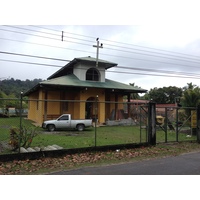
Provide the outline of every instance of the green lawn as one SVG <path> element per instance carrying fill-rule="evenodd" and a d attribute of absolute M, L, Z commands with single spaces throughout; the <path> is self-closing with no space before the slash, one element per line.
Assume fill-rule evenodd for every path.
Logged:
<path fill-rule="evenodd" d="M 39 146 L 37 147 L 44 147 L 50 145 L 56 144 L 66 149 L 72 148 L 87 147 L 91 147 L 95 146 L 95 132 L 96 134 L 96 146 L 100 146 L 118 144 L 138 143 L 142 142 L 146 142 L 147 138 L 146 133 L 146 129 L 141 129 L 140 133 L 140 126 L 111 126 L 109 127 L 105 126 L 97 127 L 96 132 L 94 127 L 88 128 L 81 132 L 75 131 L 77 130 L 59 131 L 51 132 L 45 131 L 41 128 L 38 129 L 39 133 L 33 140 L 31 147 Z M 0 141 L 9 141 L 9 129 L 13 126 L 19 126 L 20 120 L 17 116 L 12 118 L 0 118 Z M 165 133 L 161 130 L 157 130 L 156 136 L 157 142 L 165 142 Z M 184 134 L 179 133 L 178 137 L 179 141 L 192 140 L 196 140 L 196 136 L 188 137 Z M 173 130 L 172 132 L 168 131 L 167 136 L 167 141 L 176 141 L 176 134 Z M 21 123 L 27 127 L 34 127 L 31 121 L 23 119 Z"/>
<path fill-rule="evenodd" d="M 95 146 L 95 128 L 88 128 L 81 132 L 75 131 L 77 130 L 63 131 L 56 131 L 52 133 L 46 132 L 47 131 L 43 131 L 35 138 L 34 139 L 32 145 L 35 146 L 35 145 L 44 146 L 56 144 L 66 148 L 90 147 Z M 140 142 L 140 138 L 139 127 L 133 127 L 127 126 L 128 127 L 123 127 L 119 126 L 121 127 L 98 127 L 96 130 L 96 146 L 100 146 L 118 144 L 134 143 L 138 143 Z"/>

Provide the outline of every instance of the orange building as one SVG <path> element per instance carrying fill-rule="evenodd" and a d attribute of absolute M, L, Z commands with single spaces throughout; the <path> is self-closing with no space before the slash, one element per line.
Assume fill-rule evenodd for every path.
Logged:
<path fill-rule="evenodd" d="M 96 67 L 96 58 L 88 57 L 83 57 L 81 58 L 75 58 L 59 70 L 53 74 L 45 81 L 39 83 L 24 94 L 24 96 L 28 96 L 29 100 L 29 107 L 28 118 L 40 124 L 47 119 L 55 118 L 61 114 L 68 113 L 72 115 L 73 119 L 77 119 L 94 118 L 94 115 L 97 116 L 99 122 L 104 124 L 114 110 L 116 114 L 118 110 L 123 109 L 123 97 L 126 95 L 129 102 L 131 93 L 144 93 L 148 90 L 133 87 L 133 86 L 110 80 L 105 78 L 105 73 L 107 69 L 117 66 L 118 64 L 99 59 L 98 62 L 98 67 Z"/>

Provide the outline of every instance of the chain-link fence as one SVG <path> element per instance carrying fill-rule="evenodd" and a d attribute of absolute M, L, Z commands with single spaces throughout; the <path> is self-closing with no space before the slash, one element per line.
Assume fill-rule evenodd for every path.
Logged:
<path fill-rule="evenodd" d="M 60 149 L 72 149 L 90 147 L 97 147 L 113 145 L 135 144 L 148 143 L 148 108 L 147 104 L 143 105 L 135 105 L 131 103 L 123 102 L 123 103 L 107 101 L 101 102 L 96 98 L 85 101 L 67 100 L 50 100 L 26 99 L 0 99 L 0 154 L 10 154 L 22 152 L 44 151 Z M 196 110 L 193 108 L 163 108 L 156 111 L 156 142 L 170 142 L 177 141 L 196 140 L 196 126 L 195 122 Z M 63 114 L 69 114 L 73 121 L 69 122 L 70 118 L 57 120 L 60 123 L 65 123 L 65 125 L 59 129 L 55 122 L 51 122 L 55 127 L 54 131 L 46 126 L 46 129 L 41 128 L 44 121 L 57 119 Z M 88 119 L 93 125 L 81 131 L 77 130 L 78 118 L 83 125 Z M 73 123 L 77 125 L 70 128 Z M 70 123 L 66 126 L 66 121 Z"/>

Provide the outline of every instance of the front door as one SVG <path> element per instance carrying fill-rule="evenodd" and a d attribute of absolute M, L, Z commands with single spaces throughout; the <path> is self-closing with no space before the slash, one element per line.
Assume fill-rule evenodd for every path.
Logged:
<path fill-rule="evenodd" d="M 97 118 L 98 114 L 97 112 L 98 108 L 97 109 L 98 105 L 95 100 L 95 97 L 91 97 L 87 99 L 85 109 L 86 107 L 85 114 L 86 112 L 85 116 L 86 114 L 85 118 L 88 119 L 92 119 L 94 120 L 96 115 Z"/>

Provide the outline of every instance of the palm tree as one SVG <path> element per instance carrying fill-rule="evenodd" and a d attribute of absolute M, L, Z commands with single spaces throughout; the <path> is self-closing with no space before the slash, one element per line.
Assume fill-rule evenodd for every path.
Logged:
<path fill-rule="evenodd" d="M 181 104 L 185 107 L 196 107 L 200 102 L 200 88 L 198 86 L 194 85 L 191 84 L 193 83 L 188 83 L 188 86 L 186 87 L 184 87 L 183 97 L 181 99 Z"/>
<path fill-rule="evenodd" d="M 138 93 L 132 93 L 130 97 L 132 99 L 139 99 L 140 97 Z M 136 83 L 130 83 L 128 84 L 136 88 L 142 88 L 138 86 L 134 84 Z"/>

